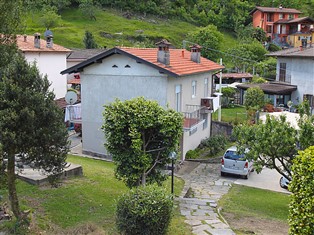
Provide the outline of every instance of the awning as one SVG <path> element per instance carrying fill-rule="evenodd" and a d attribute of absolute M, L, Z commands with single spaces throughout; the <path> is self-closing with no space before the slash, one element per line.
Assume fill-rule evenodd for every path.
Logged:
<path fill-rule="evenodd" d="M 281 95 L 288 95 L 292 93 L 293 91 L 297 90 L 297 86 L 285 84 L 277 83 L 266 83 L 258 84 L 244 83 L 246 84 L 241 84 L 237 85 L 237 88 L 246 90 L 249 88 L 254 87 L 258 87 L 262 89 L 264 93 L 268 94 Z"/>

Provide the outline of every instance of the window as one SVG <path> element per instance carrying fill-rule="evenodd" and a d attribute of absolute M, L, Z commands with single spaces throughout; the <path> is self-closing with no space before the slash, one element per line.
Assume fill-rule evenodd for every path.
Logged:
<path fill-rule="evenodd" d="M 266 29 L 267 33 L 272 33 L 272 26 L 271 25 L 267 25 Z"/>
<path fill-rule="evenodd" d="M 204 114 L 203 115 L 203 119 L 204 121 L 203 126 L 203 130 L 207 128 L 208 126 L 208 114 L 206 113 Z"/>
<path fill-rule="evenodd" d="M 175 109 L 177 112 L 181 112 L 181 100 L 182 98 L 181 85 L 176 85 L 175 88 Z"/>
<path fill-rule="evenodd" d="M 274 21 L 273 18 L 273 14 L 272 13 L 268 13 L 267 16 L 267 22 L 273 22 Z"/>
<path fill-rule="evenodd" d="M 291 20 L 289 19 L 294 19 L 294 14 L 289 14 L 288 19 Z"/>
<path fill-rule="evenodd" d="M 208 91 L 209 87 L 208 86 L 208 78 L 205 78 L 204 81 L 204 97 L 208 97 Z"/>
<path fill-rule="evenodd" d="M 284 16 L 281 12 L 279 15 L 279 19 L 283 19 L 284 17 Z"/>
<path fill-rule="evenodd" d="M 286 63 L 280 63 L 280 68 L 279 77 L 279 81 L 285 82 L 286 80 Z"/>
<path fill-rule="evenodd" d="M 193 129 L 189 131 L 189 136 L 190 136 L 197 132 L 197 128 L 198 127 L 194 128 Z"/>
<path fill-rule="evenodd" d="M 194 81 L 192 81 L 192 98 L 195 98 L 196 96 L 196 87 L 197 83 L 194 79 Z"/>

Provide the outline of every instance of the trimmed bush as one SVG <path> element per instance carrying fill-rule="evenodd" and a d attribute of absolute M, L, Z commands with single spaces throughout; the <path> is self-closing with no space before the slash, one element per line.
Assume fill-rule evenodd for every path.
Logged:
<path fill-rule="evenodd" d="M 292 168 L 293 175 L 291 183 L 289 185 L 289 190 L 293 193 L 291 196 L 289 208 L 289 225 L 290 227 L 289 234 L 313 235 L 314 227 L 314 215 L 313 217 L 314 206 L 314 146 L 312 146 L 307 149 L 303 151 L 300 151 L 298 156 L 294 160 Z"/>
<path fill-rule="evenodd" d="M 225 136 L 221 135 L 217 135 L 209 138 L 203 139 L 200 144 L 198 148 L 202 149 L 207 148 L 208 148 L 208 154 L 212 156 L 215 155 L 222 150 L 226 148 L 226 143 L 227 145 L 228 140 Z"/>
<path fill-rule="evenodd" d="M 121 196 L 118 200 L 117 207 L 117 211 L 116 224 L 118 229 L 122 234 L 133 235 L 159 235 L 166 234 L 172 216 L 173 200 L 172 195 L 166 192 L 166 190 L 156 185 L 151 185 L 147 186 L 143 186 L 130 190 L 130 192 Z"/>

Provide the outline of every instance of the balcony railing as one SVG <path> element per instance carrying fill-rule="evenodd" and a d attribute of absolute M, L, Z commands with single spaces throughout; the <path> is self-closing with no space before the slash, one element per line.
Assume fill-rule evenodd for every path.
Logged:
<path fill-rule="evenodd" d="M 199 105 L 186 105 L 186 109 L 184 113 L 183 111 L 184 119 L 184 124 L 183 126 L 184 130 L 191 130 L 195 128 L 199 125 L 205 122 L 205 121 L 202 116 L 202 111 L 203 107 Z"/>
<path fill-rule="evenodd" d="M 82 123 L 81 110 L 81 103 L 73 105 L 68 105 L 66 106 L 65 115 L 65 122 L 70 121 L 68 122 L 75 123 Z"/>

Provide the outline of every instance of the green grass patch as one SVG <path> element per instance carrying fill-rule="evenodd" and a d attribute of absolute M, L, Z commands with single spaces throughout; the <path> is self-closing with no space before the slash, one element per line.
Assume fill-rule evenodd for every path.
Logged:
<path fill-rule="evenodd" d="M 232 213 L 238 218 L 245 217 L 252 217 L 276 220 L 287 222 L 288 214 L 289 195 L 281 193 L 249 187 L 234 184 L 227 194 L 224 195 L 219 201 L 219 205 L 223 207 L 223 212 Z"/>
<path fill-rule="evenodd" d="M 96 17 L 96 21 L 90 19 L 84 16 L 80 10 L 75 8 L 62 11 L 60 24 L 56 27 L 51 29 L 54 34 L 54 42 L 68 48 L 84 48 L 83 39 L 86 30 L 92 32 L 96 42 L 101 47 L 106 46 L 110 48 L 117 45 L 122 46 L 154 47 L 156 41 L 165 38 L 171 42 L 175 46 L 179 48 L 182 46 L 182 40 L 184 40 L 188 32 L 194 31 L 197 27 L 189 23 L 173 19 L 161 19 L 154 17 L 141 17 L 135 16 L 130 19 L 123 17 L 121 12 L 111 9 L 107 9 L 97 12 Z M 26 34 L 32 35 L 36 32 L 44 33 L 45 29 L 40 23 L 40 13 L 33 14 L 28 14 L 26 20 Z M 138 33 L 137 30 L 143 30 L 143 33 Z"/>
<path fill-rule="evenodd" d="M 115 225 L 115 221 L 116 199 L 122 194 L 128 191 L 128 189 L 123 182 L 117 180 L 114 176 L 114 163 L 69 155 L 68 162 L 82 165 L 84 176 L 72 178 L 63 182 L 61 186 L 57 188 L 52 188 L 49 186 L 40 187 L 31 185 L 19 180 L 17 182 L 18 195 L 22 209 L 31 209 L 33 218 L 31 223 L 36 223 L 36 231 L 48 230 L 52 228 L 55 234 L 64 229 L 72 231 L 81 226 L 87 227 L 94 225 L 102 230 L 107 234 L 118 234 Z M 184 218 L 180 213 L 177 205 L 174 211 L 174 216 L 169 229 L 169 235 L 180 234 L 190 234 L 189 227 L 184 225 Z M 180 195 L 185 183 L 180 178 L 175 178 L 174 189 L 176 195 Z M 171 176 L 163 185 L 171 192 Z M 7 195 L 7 191 L 1 190 L 0 195 Z"/>
<path fill-rule="evenodd" d="M 236 105 L 234 107 L 224 108 L 222 108 L 221 113 L 221 119 L 223 122 L 239 124 L 237 123 L 243 123 L 247 121 L 247 115 L 246 110 L 244 106 L 240 106 Z M 213 113 L 212 120 L 217 121 L 218 119 L 218 109 L 217 111 Z"/>

